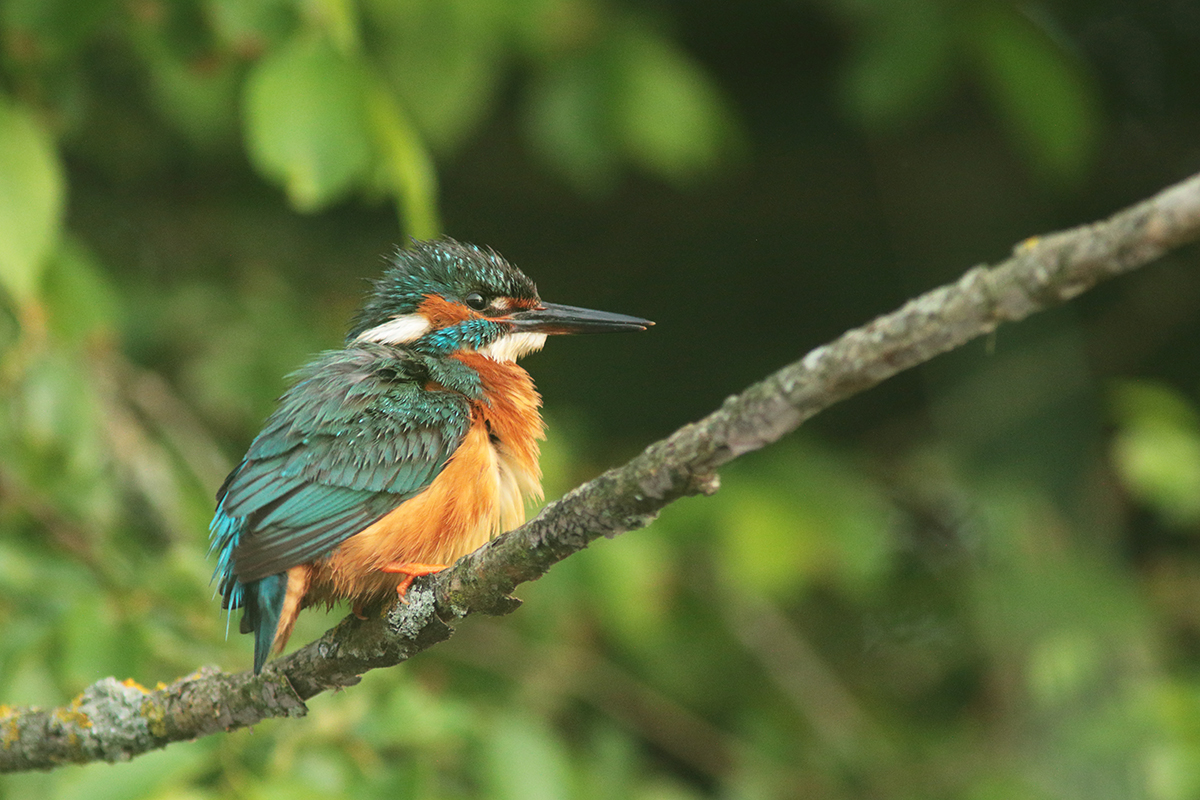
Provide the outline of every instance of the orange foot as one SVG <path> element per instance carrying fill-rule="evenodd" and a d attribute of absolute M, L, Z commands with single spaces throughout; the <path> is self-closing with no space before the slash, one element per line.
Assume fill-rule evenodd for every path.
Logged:
<path fill-rule="evenodd" d="M 380 568 L 382 572 L 400 574 L 405 575 L 404 579 L 397 585 L 396 590 L 401 601 L 407 603 L 405 596 L 409 588 L 416 577 L 432 574 L 446 569 L 447 565 L 435 565 L 407 562 L 390 562 Z"/>

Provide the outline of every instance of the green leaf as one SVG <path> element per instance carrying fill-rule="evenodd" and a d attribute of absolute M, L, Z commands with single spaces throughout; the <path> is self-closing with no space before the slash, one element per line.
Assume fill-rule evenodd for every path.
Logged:
<path fill-rule="evenodd" d="M 444 151 L 459 145 L 476 126 L 487 111 L 504 73 L 498 62 L 502 56 L 505 6 L 490 0 L 424 0 L 420 2 L 396 3 L 391 0 L 376 0 L 366 5 L 366 10 L 379 29 L 385 45 L 379 49 L 382 67 L 420 129 L 434 147 Z"/>
<path fill-rule="evenodd" d="M 665 178 L 675 181 L 685 180 L 716 165 L 723 153 L 731 131 L 731 121 L 716 87 L 698 66 L 665 40 L 634 30 L 618 42 L 621 80 L 616 90 L 615 123 L 627 152 L 636 162 Z"/>
<path fill-rule="evenodd" d="M 565 748 L 552 729 L 536 718 L 515 715 L 498 717 L 488 744 L 486 764 L 491 779 L 489 796 L 498 800 L 558 800 L 571 796 L 569 765 Z"/>
<path fill-rule="evenodd" d="M 119 305 L 118 295 L 104 270 L 83 243 L 68 234 L 52 258 L 45 277 L 45 301 L 50 329 L 63 340 L 73 343 L 86 343 L 92 335 L 110 333 L 116 328 Z"/>
<path fill-rule="evenodd" d="M 1196 687 L 1193 676 L 1181 676 L 1173 681 L 1159 683 L 1151 696 L 1163 735 L 1149 754 L 1153 769 L 1153 783 L 1156 790 L 1155 797 L 1165 800 L 1183 800 L 1200 796 L 1200 732 L 1197 728 L 1197 722 L 1200 718 L 1200 687 Z"/>
<path fill-rule="evenodd" d="M 237 98 L 240 82 L 240 65 L 230 58 L 210 57 L 203 60 L 182 58 L 158 39 L 147 37 L 147 45 L 142 49 L 148 68 L 148 84 L 157 107 L 194 146 L 203 151 L 220 150 L 237 141 Z"/>
<path fill-rule="evenodd" d="M 77 588 L 73 601 L 60 617 L 58 651 L 59 678 L 72 688 L 81 688 L 94 681 L 96 675 L 124 675 L 137 668 L 140 654 L 128 626 L 119 618 L 113 606 Z"/>
<path fill-rule="evenodd" d="M 296 23 L 297 5 L 290 0 L 208 0 L 207 5 L 209 19 L 217 36 L 231 49 L 240 53 L 251 53 L 261 51 L 270 45 L 280 41 L 292 30 Z"/>
<path fill-rule="evenodd" d="M 441 233 L 437 209 L 437 187 L 436 172 L 432 158 L 421 138 L 397 101 L 381 84 L 370 91 L 368 103 L 369 116 L 379 155 L 379 177 L 384 188 L 396 198 L 402 228 L 411 236 L 418 238 L 431 238 Z"/>
<path fill-rule="evenodd" d="M 1159 513 L 1169 522 L 1179 526 L 1193 526 L 1200 522 L 1200 417 L 1186 399 L 1169 387 L 1147 382 L 1125 382 L 1114 388 L 1112 398 L 1118 428 L 1112 442 L 1112 460 L 1118 476 L 1133 495 Z"/>
<path fill-rule="evenodd" d="M 842 77 L 843 102 L 864 125 L 875 128 L 895 127 L 929 112 L 932 106 L 948 92 L 953 74 L 950 28 L 943 5 L 926 0 L 874 5 L 868 20 L 869 27 L 859 39 Z"/>
<path fill-rule="evenodd" d="M 594 582 L 597 605 L 609 630 L 615 636 L 640 643 L 649 643 L 658 633 L 670 613 L 675 581 L 673 557 L 663 536 L 648 532 L 638 537 L 625 537 L 613 543 L 606 542 L 592 548 L 583 568 Z"/>
<path fill-rule="evenodd" d="M 597 192 L 610 188 L 619 158 L 623 157 L 668 180 L 682 183 L 716 166 L 733 141 L 734 123 L 722 97 L 702 69 L 667 41 L 631 26 L 617 32 L 602 44 L 578 56 L 555 62 L 533 89 L 529 118 L 532 138 L 539 144 L 539 152 L 581 189 Z"/>
<path fill-rule="evenodd" d="M 609 189 L 616 173 L 616 158 L 605 115 L 605 104 L 609 89 L 605 65 L 594 53 L 587 56 L 557 65 L 533 84 L 529 101 L 527 123 L 538 154 L 558 170 L 579 189 L 596 193 Z"/>
<path fill-rule="evenodd" d="M 584 795 L 589 800 L 622 800 L 631 796 L 633 788 L 637 785 L 637 773 L 641 758 L 640 744 L 628 733 L 611 724 L 601 723 L 593 729 L 588 748 L 590 756 L 582 765 L 587 774 L 585 779 L 588 790 Z"/>
<path fill-rule="evenodd" d="M 980 10 L 970 42 L 976 49 L 985 85 L 1011 135 L 1041 176 L 1057 183 L 1074 179 L 1086 168 L 1092 157 L 1099 123 L 1095 88 L 1080 63 L 1042 28 L 1014 8 L 989 4 Z"/>
<path fill-rule="evenodd" d="M 98 26 L 115 11 L 119 11 L 118 0 L 5 0 L 0 6 L 0 28 L 6 29 L 7 56 L 15 56 L 19 61 L 27 58 L 45 63 L 59 60 L 83 46 Z M 27 39 L 24 47 L 13 47 L 12 43 L 27 38 L 37 41 L 33 47 Z"/>
<path fill-rule="evenodd" d="M 94 432 L 95 409 L 93 396 L 81 365 L 64 353 L 60 351 L 44 354 L 25 370 L 22 382 L 11 389 L 8 399 L 12 409 L 20 415 L 21 432 L 31 447 L 49 457 L 83 449 Z M 60 465 L 55 471 L 55 477 L 63 477 Z"/>
<path fill-rule="evenodd" d="M 245 98 L 247 146 L 254 164 L 265 174 L 283 184 L 292 204 L 300 211 L 317 211 L 347 193 L 366 176 L 373 155 L 367 123 L 363 72 L 359 64 L 342 55 L 323 37 L 299 36 L 258 63 L 247 80 Z"/>
<path fill-rule="evenodd" d="M 111 764 L 93 763 L 62 773 L 55 795 L 58 800 L 161 800 L 166 797 L 181 800 L 189 797 L 182 789 L 202 773 L 213 746 L 206 740 L 185 743 L 145 754 L 116 768 Z"/>
<path fill-rule="evenodd" d="M 720 562 L 730 585 L 743 580 L 770 596 L 787 598 L 811 582 L 828 582 L 852 592 L 866 588 L 887 562 L 890 507 L 880 487 L 833 452 L 810 446 L 776 454 L 770 473 L 757 473 L 754 480 L 748 480 L 743 467 L 734 467 L 725 474 L 717 512 L 722 517 Z"/>
<path fill-rule="evenodd" d="M 0 284 L 18 302 L 27 303 L 35 297 L 48 256 L 56 244 L 62 222 L 64 186 L 63 171 L 53 142 L 27 109 L 0 100 Z"/>
<path fill-rule="evenodd" d="M 1032 644 L 1026 671 L 1028 687 L 1031 696 L 1043 705 L 1061 704 L 1095 689 L 1096 684 L 1102 679 L 1105 656 L 1104 644 L 1090 632 L 1075 630 L 1051 631 Z"/>

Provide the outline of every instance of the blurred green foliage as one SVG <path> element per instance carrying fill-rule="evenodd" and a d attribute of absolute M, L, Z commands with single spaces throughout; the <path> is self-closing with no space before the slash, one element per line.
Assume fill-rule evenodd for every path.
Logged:
<path fill-rule="evenodd" d="M 1053 22 L 1037 5 L 932 0 L 829 0 L 859 31 L 856 47 L 843 76 L 844 102 L 869 128 L 887 130 L 927 118 L 933 107 L 946 101 L 955 86 L 969 80 L 980 85 L 1017 147 L 1037 166 L 1036 174 L 1051 185 L 1078 180 L 1094 157 L 1094 142 L 1099 124 L 1097 89 L 1083 64 L 1065 43 Z"/>
<path fill-rule="evenodd" d="M 0 778 L 0 798 L 551 798 L 663 800 L 694 798 L 1191 798 L 1200 793 L 1200 691 L 1195 644 L 1200 626 L 1200 414 L 1193 398 L 1163 380 L 1124 381 L 1095 391 L 1074 340 L 1041 349 L 1003 331 L 998 355 L 947 393 L 929 376 L 930 409 L 879 422 L 887 447 L 856 447 L 808 433 L 728 469 L 717 497 L 673 505 L 650 529 L 596 545 L 519 592 L 530 602 L 510 619 L 468 621 L 452 641 L 346 692 L 313 700 L 310 716 L 171 747 L 132 761 Z M 354 298 L 338 259 L 360 233 L 336 212 L 394 203 L 403 233 L 425 237 L 441 231 L 438 170 L 488 131 L 511 123 L 522 147 L 585 204 L 624 195 L 623 216 L 639 215 L 629 181 L 665 183 L 674 200 L 753 159 L 759 144 L 727 87 L 682 43 L 671 3 L 557 0 L 3 0 L 0 16 L 0 700 L 55 706 L 106 674 L 154 685 L 208 664 L 247 668 L 250 643 L 231 636 L 212 596 L 205 538 L 214 492 L 293 370 L 311 353 L 335 345 Z M 1104 124 L 1096 76 L 1041 6 L 981 0 L 827 0 L 817 5 L 841 38 L 827 91 L 861 137 L 880 142 L 929 125 L 970 86 L 1038 186 L 1079 187 L 1097 155 Z M 543 464 L 552 498 L 637 444 L 599 435 L 585 414 L 553 404 Z M 741 296 L 730 277 L 754 262 L 739 229 L 735 263 L 707 273 L 691 260 L 661 279 L 660 309 L 703 321 L 687 332 L 715 360 L 714 324 L 680 296 L 700 285 L 727 328 Z M 680 378 L 675 395 L 740 389 L 718 369 L 669 352 L 646 384 Z M 109 241 L 130 216 L 157 220 L 163 264 Z M 792 205 L 719 204 L 719 225 L 777 213 L 794 228 Z M 735 321 L 795 358 L 800 339 L 740 314 Z M 749 291 L 786 299 L 786 321 L 803 316 L 779 275 L 757 275 Z M 1164 545 L 1131 555 L 1121 534 L 1137 527 Z M 333 619 L 307 612 L 293 641 L 315 638 Z M 304 235 L 326 224 L 337 228 L 326 252 Z M 1092 394 L 1110 399 L 1108 415 L 1089 428 Z M 636 376 L 640 343 L 629 346 L 621 375 Z M 245 166 L 250 178 L 205 171 L 212 163 Z M 855 281 L 831 266 L 807 278 Z M 213 174 L 206 206 L 189 198 Z M 640 228 L 629 247 L 654 249 Z M 889 283 L 873 272 L 854 289 Z M 263 186 L 280 190 L 296 219 Z"/>

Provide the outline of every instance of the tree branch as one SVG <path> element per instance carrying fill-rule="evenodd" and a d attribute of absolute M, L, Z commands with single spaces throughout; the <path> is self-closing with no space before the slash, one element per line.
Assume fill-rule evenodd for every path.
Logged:
<path fill-rule="evenodd" d="M 1067 301 L 1100 282 L 1146 264 L 1167 252 L 1200 237 L 1200 178 L 1199 174 L 1103 221 L 1023 242 L 1005 262 L 972 268 L 954 283 L 926 293 L 893 312 L 849 332 L 725 401 L 719 410 L 650 447 L 627 464 L 611 470 L 547 506 L 535 519 L 461 559 L 453 568 L 415 583 L 405 604 L 398 603 L 365 621 L 349 616 L 320 639 L 268 665 L 262 675 L 228 674 L 209 667 L 154 691 L 108 677 L 91 686 L 68 705 L 53 709 L 0 707 L 0 772 L 50 768 L 66 762 L 121 761 L 173 742 L 247 726 L 270 717 L 304 715 L 304 701 L 324 691 L 355 684 L 366 670 L 393 666 L 450 636 L 453 624 L 471 613 L 505 614 L 520 605 L 508 592 L 602 536 L 610 537 L 647 525 L 663 507 L 684 496 L 717 491 L 717 468 L 735 458 L 776 441 L 821 410 L 1010 322 Z"/>

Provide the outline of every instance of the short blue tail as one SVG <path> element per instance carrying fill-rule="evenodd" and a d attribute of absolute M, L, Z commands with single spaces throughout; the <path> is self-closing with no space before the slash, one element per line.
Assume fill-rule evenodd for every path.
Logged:
<path fill-rule="evenodd" d="M 240 625 L 241 632 L 248 633 L 253 632 L 255 641 L 254 668 L 255 675 L 260 673 L 270 654 L 280 619 L 287 588 L 287 573 L 279 573 L 249 583 L 242 587 L 245 604 L 245 610 Z"/>
<path fill-rule="evenodd" d="M 239 628 L 241 633 L 255 633 L 254 673 L 259 675 L 270 654 L 280 619 L 287 586 L 287 573 L 279 573 L 244 584 L 238 581 L 234 573 L 233 554 L 244 531 L 244 519 L 227 516 L 220 505 L 210 525 L 210 553 L 218 552 L 218 562 L 213 578 L 218 581 L 218 591 L 223 597 L 222 607 L 231 613 L 238 608 L 244 609 Z"/>

